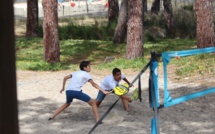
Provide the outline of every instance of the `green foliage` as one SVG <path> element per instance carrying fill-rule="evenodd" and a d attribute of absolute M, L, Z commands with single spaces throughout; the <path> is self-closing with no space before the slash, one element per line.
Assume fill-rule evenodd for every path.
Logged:
<path fill-rule="evenodd" d="M 143 26 L 144 24 L 144 29 L 149 29 L 151 27 L 159 27 L 163 28 L 166 26 L 162 24 L 165 24 L 161 21 L 162 19 L 162 15 L 160 14 L 156 15 L 156 14 L 147 13 L 146 15 L 145 13 L 144 19 Z"/>
<path fill-rule="evenodd" d="M 41 38 L 17 38 L 16 41 L 16 53 L 17 67 L 18 69 L 27 70 L 36 70 L 40 71 L 51 70 L 53 71 L 62 70 L 66 69 L 71 68 L 75 71 L 78 67 L 75 65 L 79 64 L 80 61 L 88 59 L 92 62 L 103 62 L 106 56 L 111 56 L 113 55 L 117 57 L 120 57 L 125 54 L 125 44 L 123 45 L 115 45 L 111 43 L 113 42 L 107 41 L 97 41 L 93 40 L 89 41 L 83 40 L 62 40 L 60 43 L 60 50 L 61 48 L 60 55 L 61 62 L 60 63 L 56 63 L 50 64 L 43 61 L 43 43 Z"/>
<path fill-rule="evenodd" d="M 202 54 L 198 55 L 192 56 L 180 58 L 180 60 L 174 61 L 174 64 L 178 66 L 179 68 L 176 69 L 176 75 L 180 76 L 184 76 L 188 77 L 189 76 L 193 76 L 195 74 L 199 74 L 203 75 L 206 74 L 210 74 L 214 75 L 215 73 L 215 69 L 214 71 L 215 66 L 214 64 L 215 54 Z"/>
<path fill-rule="evenodd" d="M 74 39 L 95 40 L 102 40 L 111 41 L 113 37 L 115 28 L 117 23 L 113 23 L 110 25 L 107 24 L 107 20 L 105 19 L 95 19 L 90 21 L 93 21 L 86 24 L 84 24 L 85 18 L 76 18 L 78 19 L 72 18 L 74 19 L 68 18 L 64 18 L 59 20 L 59 36 L 60 40 Z M 167 34 L 167 38 L 172 38 L 176 37 L 185 38 L 194 38 L 196 35 L 196 16 L 195 11 L 189 10 L 193 7 L 191 6 L 185 6 L 181 9 L 175 10 L 173 15 L 174 17 L 174 25 L 173 30 L 169 30 L 164 19 L 163 13 L 161 11 L 161 13 L 157 15 L 149 13 L 145 14 L 144 21 L 144 30 L 147 30 L 153 27 L 157 27 L 164 30 Z M 153 41 L 154 41 L 153 37 L 151 36 L 150 32 L 145 32 L 146 40 Z M 39 31 L 39 37 L 43 38 L 43 32 L 42 25 L 40 22 Z"/>
<path fill-rule="evenodd" d="M 50 71 L 48 70 L 55 71 L 69 69 L 69 67 L 62 65 L 64 64 L 58 63 L 52 63 L 50 64 L 46 62 L 39 60 L 41 61 L 17 61 L 17 65 L 18 69 L 24 70 L 28 70 L 43 71 Z"/>
<path fill-rule="evenodd" d="M 59 26 L 59 38 L 60 40 L 75 39 L 93 40 L 112 40 L 113 34 L 114 36 L 114 32 L 116 25 L 116 23 L 112 23 L 111 25 L 105 25 L 107 24 L 101 25 L 99 25 L 96 21 L 94 25 L 77 25 L 72 22 L 71 22 L 67 25 Z M 43 37 L 43 32 L 40 30 L 42 30 L 42 26 L 40 24 L 39 29 L 39 37 Z"/>
<path fill-rule="evenodd" d="M 17 38 L 16 41 L 17 66 L 18 69 L 27 70 L 36 70 L 41 71 L 50 70 L 54 71 L 67 69 L 70 68 L 74 70 L 78 69 L 78 65 L 80 61 L 85 60 L 89 60 L 94 64 L 96 69 L 100 69 L 107 68 L 105 69 L 116 67 L 116 66 L 123 69 L 129 68 L 138 69 L 142 68 L 148 61 L 150 57 L 150 52 L 153 50 L 159 53 L 166 51 L 170 51 L 187 49 L 196 48 L 196 41 L 187 39 L 168 39 L 156 40 L 156 42 L 146 41 L 144 44 L 144 58 L 140 58 L 132 60 L 125 60 L 124 57 L 125 57 L 126 45 L 124 44 L 120 45 L 116 45 L 112 43 L 112 41 L 86 40 L 64 40 L 60 41 L 60 55 L 61 63 L 56 63 L 50 64 L 43 61 L 43 45 L 42 38 Z M 108 64 L 103 63 L 106 56 L 112 56 L 116 58 L 113 62 L 107 63 Z"/>
<path fill-rule="evenodd" d="M 186 5 L 181 8 L 188 11 L 193 11 L 193 5 Z"/>
<path fill-rule="evenodd" d="M 17 54 L 16 58 L 17 64 L 16 64 L 18 69 L 27 70 L 36 70 L 41 71 L 50 70 L 54 71 L 59 70 L 68 69 L 68 66 L 66 66 L 62 63 L 56 63 L 50 64 L 43 61 L 43 43 L 41 38 L 19 38 L 17 39 L 16 40 L 16 54 Z"/>
<path fill-rule="evenodd" d="M 144 19 L 144 23 L 143 21 L 144 25 L 144 26 L 146 29 L 150 27 L 159 27 L 164 28 L 165 26 L 165 24 L 162 14 L 157 14 L 159 15 L 148 13 L 146 15 L 145 13 Z"/>
<path fill-rule="evenodd" d="M 214 18 L 214 31 L 215 29 L 215 14 L 213 18 Z"/>
<path fill-rule="evenodd" d="M 159 27 L 166 30 L 167 32 L 167 38 L 171 37 L 172 38 L 176 37 L 185 38 L 194 38 L 196 35 L 196 15 L 194 11 L 184 10 L 177 10 L 173 12 L 174 20 L 174 25 L 173 29 L 174 33 L 175 34 L 171 33 L 172 31 L 168 29 L 168 28 L 164 19 L 162 11 L 161 13 L 157 15 L 149 13 L 145 15 L 144 22 L 144 27 L 145 29 L 149 29 L 151 27 Z M 146 36 L 148 36 L 147 34 Z M 173 36 L 174 34 L 175 36 Z"/>
<path fill-rule="evenodd" d="M 43 28 L 41 24 L 39 24 L 38 31 L 38 37 L 43 38 Z"/>
<path fill-rule="evenodd" d="M 151 54 L 149 53 L 153 50 L 158 53 L 160 53 L 170 51 L 177 51 L 191 49 L 196 48 L 197 44 L 196 40 L 192 39 L 160 39 L 155 42 L 145 42 L 144 45 L 144 55 L 146 56 Z"/>
<path fill-rule="evenodd" d="M 61 41 L 61 55 L 63 60 L 72 62 L 73 63 L 79 63 L 81 60 L 86 59 L 90 60 L 91 62 L 100 61 L 104 61 L 105 57 L 108 56 L 114 56 L 119 57 L 123 54 L 125 54 L 125 44 L 121 45 L 114 45 L 112 42 L 108 41 L 101 41 L 93 40 L 89 41 L 83 40 L 65 40 Z"/>
<path fill-rule="evenodd" d="M 117 67 L 121 69 L 128 69 L 130 68 L 135 69 L 139 69 L 145 66 L 149 60 L 147 60 L 143 58 L 138 58 L 131 60 L 127 60 L 123 58 L 119 58 L 117 59 L 112 62 L 108 63 L 104 63 L 100 64 L 95 67 L 97 69 L 108 69 Z"/>
<path fill-rule="evenodd" d="M 183 10 L 179 10 L 174 13 L 174 27 L 176 36 L 179 37 L 186 38 L 184 37 L 193 38 L 196 36 L 196 16 L 195 12 L 187 11 Z"/>
<path fill-rule="evenodd" d="M 152 35 L 153 34 L 148 31 L 146 31 L 145 34 L 144 38 L 146 42 L 147 41 L 152 42 L 156 42 L 156 38 Z"/>

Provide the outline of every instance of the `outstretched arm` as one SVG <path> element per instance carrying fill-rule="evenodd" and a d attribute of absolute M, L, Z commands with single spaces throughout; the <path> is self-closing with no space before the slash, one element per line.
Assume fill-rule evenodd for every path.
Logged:
<path fill-rule="evenodd" d="M 130 85 L 130 83 L 127 79 L 127 78 L 122 79 L 129 85 Z M 131 84 L 131 86 L 132 86 L 132 85 Z"/>
<path fill-rule="evenodd" d="M 65 89 L 65 84 L 68 79 L 72 78 L 72 75 L 67 75 L 69 76 L 65 76 L 63 80 L 63 86 L 61 90 L 60 91 L 61 94 Z"/>
<path fill-rule="evenodd" d="M 107 95 L 111 94 L 103 89 L 91 79 L 91 80 L 88 81 L 90 82 L 92 86 L 101 91 L 106 95 Z"/>

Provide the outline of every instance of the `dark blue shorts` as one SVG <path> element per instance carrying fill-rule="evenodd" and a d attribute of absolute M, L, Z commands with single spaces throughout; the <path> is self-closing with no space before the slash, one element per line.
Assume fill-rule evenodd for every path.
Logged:
<path fill-rule="evenodd" d="M 81 92 L 83 91 L 77 91 L 67 90 L 66 93 L 66 103 L 70 103 L 74 100 L 72 99 L 76 99 L 81 100 L 85 102 L 89 102 L 91 98 L 86 94 L 84 93 Z"/>
<path fill-rule="evenodd" d="M 99 101 L 103 101 L 106 96 L 103 92 L 99 90 L 98 93 L 96 100 Z"/>

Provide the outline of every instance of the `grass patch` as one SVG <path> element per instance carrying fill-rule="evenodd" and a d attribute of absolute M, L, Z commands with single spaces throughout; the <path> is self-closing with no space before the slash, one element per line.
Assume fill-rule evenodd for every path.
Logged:
<path fill-rule="evenodd" d="M 174 65 L 178 66 L 175 73 L 179 76 L 187 77 L 191 76 L 195 74 L 200 74 L 201 76 L 208 75 L 214 75 L 215 73 L 215 67 L 214 63 L 215 55 L 214 53 L 209 53 L 211 54 L 203 54 L 180 58 L 180 60 L 173 60 L 173 63 L 171 64 L 176 64 Z"/>
<path fill-rule="evenodd" d="M 61 62 L 60 63 L 56 63 L 50 64 L 43 61 L 43 51 L 44 53 L 42 38 L 17 38 L 16 41 L 16 53 L 17 69 L 26 70 L 35 70 L 40 71 L 53 70 L 51 71 L 63 70 L 71 68 L 75 71 L 78 67 L 79 62 L 83 60 L 89 60 L 94 64 L 100 63 L 103 62 L 106 56 L 113 56 L 117 58 L 122 57 L 125 53 L 125 44 L 123 45 L 114 45 L 112 42 L 108 41 L 98 41 L 90 40 L 92 41 L 80 40 L 62 40 L 60 43 L 60 58 Z"/>
<path fill-rule="evenodd" d="M 95 24 L 89 25 L 82 25 L 76 24 L 72 22 L 63 25 L 59 25 L 59 29 L 58 27 L 59 33 L 59 39 L 62 40 L 74 39 L 75 40 L 104 40 L 111 41 L 114 34 L 115 29 L 116 25 L 116 23 L 114 23 L 111 25 L 110 26 L 105 23 L 103 24 L 101 24 L 95 20 Z M 42 25 L 39 25 L 39 37 L 43 38 L 43 30 Z"/>
<path fill-rule="evenodd" d="M 53 70 L 51 71 L 63 70 L 71 68 L 74 70 L 78 69 L 78 64 L 83 60 L 90 60 L 96 69 L 111 69 L 117 67 L 124 69 L 130 69 L 128 68 L 138 69 L 142 68 L 149 60 L 150 56 L 150 52 L 153 50 L 159 53 L 166 51 L 172 51 L 196 48 L 196 41 L 192 39 L 167 39 L 157 40 L 154 42 L 150 42 L 146 41 L 144 44 L 144 58 L 139 58 L 132 60 L 125 60 L 126 44 L 118 45 L 113 44 L 111 41 L 89 40 L 60 40 L 60 58 L 61 62 L 59 63 L 50 64 L 43 61 L 43 45 L 42 38 L 16 38 L 16 51 L 17 69 L 26 70 L 35 70 L 40 71 Z M 112 56 L 116 58 L 113 62 L 107 63 L 105 65 L 104 60 L 106 56 Z"/>
<path fill-rule="evenodd" d="M 145 66 L 149 60 L 142 58 L 138 58 L 131 60 L 127 60 L 123 58 L 120 58 L 113 61 L 114 62 L 106 63 L 108 64 L 102 63 L 100 64 L 95 67 L 97 69 L 111 69 L 116 67 L 122 69 L 129 69 L 127 68 L 137 69 L 141 68 Z"/>
<path fill-rule="evenodd" d="M 69 67 L 64 65 L 64 63 L 54 63 L 50 64 L 46 62 L 43 61 L 43 43 L 41 38 L 19 38 L 17 39 L 16 40 L 16 61 L 17 69 L 25 70 L 29 70 L 44 71 L 50 70 L 54 71 L 68 69 Z"/>

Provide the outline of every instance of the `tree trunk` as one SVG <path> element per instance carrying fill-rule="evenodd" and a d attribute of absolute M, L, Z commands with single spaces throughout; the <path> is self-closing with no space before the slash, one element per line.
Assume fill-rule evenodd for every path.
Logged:
<path fill-rule="evenodd" d="M 26 36 L 30 37 L 29 36 L 37 37 L 38 35 L 38 0 L 27 0 L 27 17 L 26 32 Z"/>
<path fill-rule="evenodd" d="M 87 14 L 89 11 L 88 4 L 88 0 L 86 0 L 86 8 Z"/>
<path fill-rule="evenodd" d="M 111 22 L 116 22 L 119 14 L 119 5 L 118 0 L 108 0 L 109 7 L 108 10 L 108 16 L 109 24 L 113 23 Z"/>
<path fill-rule="evenodd" d="M 148 4 L 147 0 L 144 0 L 144 12 L 146 13 L 148 10 Z"/>
<path fill-rule="evenodd" d="M 212 0 L 196 0 L 196 6 L 197 24 L 197 32 L 198 48 L 203 48 L 211 46 L 215 46 L 215 39 L 214 28 L 213 15 L 213 11 Z"/>
<path fill-rule="evenodd" d="M 115 30 L 113 42 L 116 43 L 123 43 L 123 41 L 125 37 L 127 29 L 127 14 L 128 4 L 128 0 L 123 0 L 121 4 L 121 6 L 118 19 L 117 25 Z"/>
<path fill-rule="evenodd" d="M 154 1 L 151 8 L 151 13 L 158 14 L 160 11 L 160 0 L 154 0 Z"/>
<path fill-rule="evenodd" d="M 16 73 L 15 54 L 16 56 L 15 47 L 14 26 L 14 9 L 13 5 L 14 1 L 12 0 L 1 0 L 0 3 L 0 10 L 1 8 L 0 17 L 0 48 L 0 100 L 0 134 L 19 134 L 19 125 L 18 114 L 17 95 L 17 91 L 18 91 L 16 87 L 17 83 L 16 82 Z"/>
<path fill-rule="evenodd" d="M 165 0 L 163 1 L 164 11 L 164 18 L 167 24 L 167 26 L 170 31 L 173 31 L 172 27 L 173 29 L 173 10 L 171 2 L 171 0 Z M 172 34 L 173 32 L 170 33 Z"/>
<path fill-rule="evenodd" d="M 50 63 L 57 62 L 61 61 L 60 60 L 59 49 L 59 43 L 58 26 L 58 15 L 57 10 L 58 4 L 57 0 L 43 0 L 43 8 L 44 14 L 43 27 L 43 31 L 44 49 L 44 60 Z"/>
<path fill-rule="evenodd" d="M 133 59 L 139 57 L 141 57 L 143 54 L 143 36 L 144 38 L 143 31 L 143 17 L 144 19 L 143 4 L 144 0 L 128 0 L 128 20 L 127 37 L 127 41 L 126 54 L 126 58 L 129 59 Z"/>

